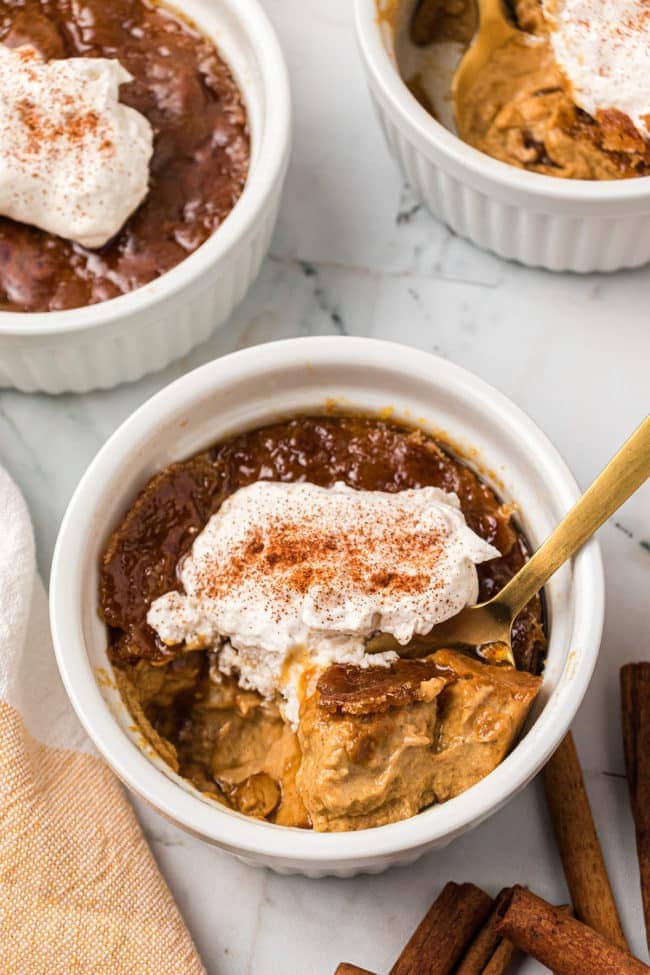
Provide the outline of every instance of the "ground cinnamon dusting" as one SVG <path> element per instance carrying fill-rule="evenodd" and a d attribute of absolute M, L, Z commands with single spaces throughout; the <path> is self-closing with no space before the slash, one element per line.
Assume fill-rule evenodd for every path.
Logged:
<path fill-rule="evenodd" d="M 84 141 L 90 137 L 97 139 L 101 133 L 102 123 L 97 113 L 92 110 L 82 113 L 69 112 L 66 116 L 65 123 L 55 124 L 28 99 L 22 99 L 17 105 L 20 122 L 31 133 L 25 149 L 32 154 L 40 151 L 44 148 L 52 153 L 60 151 L 59 143 L 65 141 L 68 145 L 81 147 Z M 104 137 L 99 144 L 100 151 L 108 152 L 114 147 L 110 138 Z M 70 97 L 66 96 L 66 104 Z"/>
<path fill-rule="evenodd" d="M 434 531 L 407 532 L 402 523 L 386 516 L 379 520 L 360 517 L 355 531 L 347 534 L 330 530 L 318 520 L 305 517 L 302 521 L 279 520 L 263 534 L 254 527 L 229 562 L 218 566 L 212 560 L 199 575 L 199 588 L 208 598 L 218 598 L 245 581 L 267 580 L 274 574 L 278 577 L 277 596 L 288 589 L 302 595 L 317 585 L 331 591 L 339 586 L 354 584 L 356 588 L 372 593 L 380 590 L 395 595 L 419 595 L 432 586 L 431 572 L 425 570 L 443 554 L 444 538 L 442 532 Z M 423 572 L 379 570 L 372 556 L 384 558 L 394 564 L 402 562 L 412 566 L 420 554 L 422 558 Z"/>

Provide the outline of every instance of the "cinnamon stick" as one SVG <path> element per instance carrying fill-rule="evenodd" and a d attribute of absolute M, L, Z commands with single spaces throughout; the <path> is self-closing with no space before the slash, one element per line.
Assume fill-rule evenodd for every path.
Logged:
<path fill-rule="evenodd" d="M 622 949 L 627 949 L 627 944 L 610 884 L 573 738 L 569 732 L 545 768 L 543 777 L 546 797 L 576 917 L 587 924 Z"/>
<path fill-rule="evenodd" d="M 488 917 L 493 904 L 488 894 L 472 884 L 458 884 L 450 882 L 445 887 L 413 934 L 391 970 L 390 975 L 449 975 L 462 956 L 466 947 Z"/>
<path fill-rule="evenodd" d="M 513 959 L 516 952 L 516 948 L 512 942 L 506 939 L 502 939 L 488 963 L 484 968 L 481 975 L 505 975 Z"/>
<path fill-rule="evenodd" d="M 501 936 L 497 932 L 496 927 L 499 909 L 511 888 L 506 888 L 500 892 L 495 901 L 493 909 L 486 922 L 469 947 L 454 975 L 483 975 L 484 971 L 493 958 L 497 950 L 503 943 Z M 501 968 L 493 967 L 492 975 L 500 971 L 506 971 L 506 966 Z"/>
<path fill-rule="evenodd" d="M 622 708 L 622 721 L 624 752 L 632 812 L 635 824 L 636 840 L 647 941 L 650 948 L 650 662 L 624 665 L 620 673 Z"/>
<path fill-rule="evenodd" d="M 341 963 L 336 970 L 335 975 L 375 975 L 373 973 L 349 963 Z"/>
<path fill-rule="evenodd" d="M 520 886 L 515 886 L 500 906 L 497 932 L 559 975 L 641 975 L 650 975 L 650 968 L 594 930 Z"/>

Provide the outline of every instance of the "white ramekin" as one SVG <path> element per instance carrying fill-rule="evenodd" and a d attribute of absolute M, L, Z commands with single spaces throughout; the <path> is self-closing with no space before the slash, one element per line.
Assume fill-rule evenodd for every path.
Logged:
<path fill-rule="evenodd" d="M 287 69 L 274 31 L 258 0 L 173 0 L 171 4 L 214 40 L 238 82 L 248 110 L 252 144 L 250 172 L 244 192 L 221 228 L 193 254 L 155 281 L 135 291 L 103 303 L 78 309 L 46 313 L 0 312 L 0 386 L 12 386 L 27 392 L 82 392 L 94 388 L 108 388 L 162 368 L 207 338 L 216 327 L 224 323 L 255 278 L 270 244 L 287 167 L 291 137 L 291 102 Z"/>
<path fill-rule="evenodd" d="M 613 181 L 572 181 L 524 171 L 496 160 L 472 148 L 430 116 L 411 93 L 397 71 L 394 47 L 394 33 L 386 18 L 378 16 L 378 0 L 355 0 L 358 42 L 369 88 L 389 147 L 409 182 L 433 214 L 458 234 L 504 258 L 557 271 L 607 271 L 640 266 L 650 261 L 650 177 Z M 408 7 L 416 0 L 403 0 Z"/>
<path fill-rule="evenodd" d="M 551 631 L 543 689 L 527 734 L 498 769 L 462 795 L 403 822 L 355 833 L 321 834 L 272 825 L 236 814 L 201 796 L 142 744 L 110 678 L 106 631 L 97 614 L 99 559 L 108 537 L 148 478 L 165 466 L 231 434 L 294 414 L 323 412 L 337 402 L 342 409 L 384 414 L 444 434 L 493 477 L 503 497 L 519 502 L 524 526 L 533 545 L 539 544 L 578 497 L 576 482 L 555 449 L 529 418 L 491 386 L 446 361 L 411 348 L 369 339 L 325 337 L 293 339 L 240 351 L 207 364 L 168 386 L 136 411 L 105 444 L 82 479 L 64 517 L 53 561 L 51 581 L 51 621 L 58 663 L 69 696 L 91 739 L 122 781 L 166 817 L 197 836 L 254 864 L 314 876 L 375 872 L 395 863 L 408 863 L 432 848 L 443 846 L 499 809 L 538 772 L 568 729 L 585 692 L 597 658 L 603 618 L 603 579 L 599 549 L 593 541 L 552 579 L 547 591 Z"/>

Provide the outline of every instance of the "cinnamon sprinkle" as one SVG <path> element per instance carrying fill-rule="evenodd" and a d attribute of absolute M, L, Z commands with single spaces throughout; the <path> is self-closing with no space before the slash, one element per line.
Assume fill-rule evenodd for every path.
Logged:
<path fill-rule="evenodd" d="M 103 125 L 97 113 L 92 110 L 76 114 L 73 108 L 67 113 L 63 122 L 59 124 L 52 122 L 48 116 L 41 112 L 35 104 L 25 97 L 16 103 L 19 119 L 30 134 L 26 146 L 27 153 L 36 153 L 45 150 L 50 153 L 59 152 L 60 148 L 57 143 L 64 141 L 73 146 L 81 147 L 84 141 L 90 137 L 98 139 L 100 151 L 109 152 L 114 148 L 112 140 L 106 136 L 99 141 Z M 63 100 L 66 105 L 71 101 L 70 96 L 66 96 Z"/>
<path fill-rule="evenodd" d="M 432 586 L 431 569 L 442 555 L 445 537 L 441 530 L 413 532 L 402 517 L 397 520 L 386 512 L 379 512 L 373 517 L 360 515 L 354 529 L 345 534 L 335 532 L 323 522 L 305 515 L 302 519 L 278 519 L 263 535 L 255 525 L 225 564 L 215 564 L 212 560 L 199 571 L 198 588 L 207 598 L 219 598 L 246 581 L 269 579 L 272 574 L 278 578 L 276 597 L 280 597 L 283 590 L 303 595 L 316 586 L 331 592 L 350 584 L 366 593 L 382 591 L 393 596 L 421 594 Z M 404 571 L 377 568 L 377 557 L 393 565 L 405 565 Z M 442 582 L 433 582 L 433 588 L 441 588 Z"/>

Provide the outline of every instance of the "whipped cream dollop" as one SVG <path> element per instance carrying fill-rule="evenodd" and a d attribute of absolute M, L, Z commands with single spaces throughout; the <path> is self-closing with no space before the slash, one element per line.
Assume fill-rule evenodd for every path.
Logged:
<path fill-rule="evenodd" d="M 94 249 L 101 246 L 114 236 L 146 196 L 148 190 L 149 164 L 153 149 L 153 132 L 149 121 L 138 111 L 119 102 L 119 86 L 133 78 L 117 60 L 101 58 L 70 58 L 45 62 L 37 50 L 29 45 L 13 49 L 0 44 L 0 214 L 37 227 Z"/>
<path fill-rule="evenodd" d="M 595 118 L 600 111 L 614 109 L 626 115 L 644 138 L 650 138 L 649 119 L 650 111 L 650 7 L 646 0 L 543 0 L 544 13 L 550 28 L 550 40 L 556 60 L 571 83 L 576 104 Z"/>
<path fill-rule="evenodd" d="M 389 664 L 395 653 L 365 654 L 365 641 L 376 631 L 388 632 L 403 644 L 477 600 L 478 591 L 476 565 L 501 554 L 467 526 L 457 496 L 431 487 L 393 493 L 355 490 L 340 482 L 328 489 L 309 483 L 259 482 L 234 492 L 209 521 L 178 569 L 183 592 L 169 592 L 152 603 L 146 620 L 166 645 L 185 644 L 186 648 L 222 647 L 218 665 L 224 673 L 237 673 L 240 684 L 269 698 L 284 694 L 286 719 L 297 722 L 300 677 L 306 670 L 346 661 L 364 666 Z"/>

